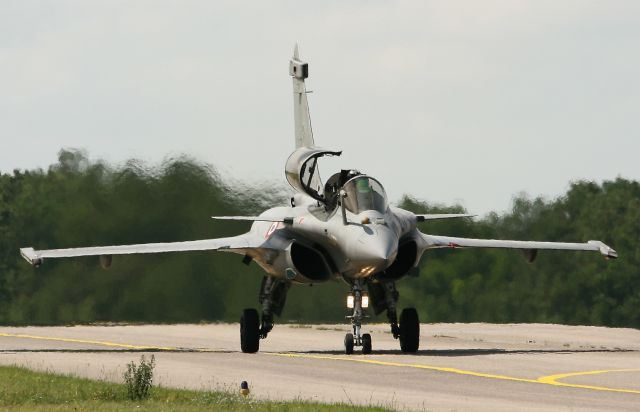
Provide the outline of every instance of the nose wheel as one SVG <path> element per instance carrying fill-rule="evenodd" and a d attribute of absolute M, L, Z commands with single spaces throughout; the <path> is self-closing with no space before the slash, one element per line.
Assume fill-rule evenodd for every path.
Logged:
<path fill-rule="evenodd" d="M 370 354 L 372 350 L 371 335 L 369 334 L 363 334 L 362 337 L 362 353 L 365 354 Z"/>
<path fill-rule="evenodd" d="M 352 333 L 347 333 L 344 340 L 345 354 L 349 355 L 353 354 L 354 348 L 354 337 Z"/>
<path fill-rule="evenodd" d="M 367 333 L 361 335 L 362 320 L 366 317 L 364 309 L 368 307 L 368 295 L 364 294 L 362 290 L 362 281 L 356 280 L 352 286 L 352 290 L 347 299 L 347 308 L 353 309 L 353 313 L 345 318 L 352 320 L 353 333 L 346 333 L 344 343 L 345 354 L 349 355 L 354 353 L 354 347 L 362 347 L 362 354 L 370 354 L 372 351 L 372 346 L 371 335 Z"/>
<path fill-rule="evenodd" d="M 362 347 L 362 353 L 366 355 L 367 354 L 371 354 L 372 350 L 372 344 L 371 335 L 367 333 L 361 336 L 361 342 L 360 346 Z M 345 354 L 350 355 L 354 353 L 355 339 L 353 333 L 347 333 L 344 340 Z"/>

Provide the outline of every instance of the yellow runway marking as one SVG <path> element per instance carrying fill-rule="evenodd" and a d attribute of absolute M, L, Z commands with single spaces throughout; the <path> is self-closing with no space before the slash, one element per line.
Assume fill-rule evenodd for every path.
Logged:
<path fill-rule="evenodd" d="M 283 353 L 270 353 L 270 355 L 286 357 L 329 360 L 355 362 L 386 366 L 423 369 L 456 374 L 486 378 L 502 380 L 559 386 L 613 392 L 640 394 L 640 390 L 624 389 L 566 383 L 556 381 L 560 379 L 575 376 L 600 374 L 604 373 L 623 372 L 640 372 L 640 369 L 626 369 L 604 370 L 577 372 L 544 376 L 537 379 L 533 379 L 521 378 L 503 375 L 490 374 L 454 368 L 420 364 L 413 364 L 383 361 L 372 359 L 365 359 L 330 356 Z"/>
<path fill-rule="evenodd" d="M 127 344 L 104 341 L 100 341 L 79 339 L 55 337 L 49 337 L 32 335 L 3 333 L 0 332 L 0 337 L 9 337 L 30 339 L 76 343 L 81 343 L 124 348 L 128 349 L 147 350 L 164 350 L 166 351 L 177 350 L 177 348 L 167 347 L 145 346 Z"/>
<path fill-rule="evenodd" d="M 420 364 L 412 364 L 384 361 L 369 359 L 361 359 L 354 357 L 340 357 L 334 356 L 312 355 L 281 353 L 270 353 L 270 355 L 288 357 L 329 360 L 355 362 L 387 366 L 414 368 L 431 370 L 465 375 L 488 378 L 523 382 L 534 383 L 540 383 L 533 379 L 520 378 L 500 375 L 486 374 L 478 372 L 470 371 L 447 367 L 443 367 Z"/>
<path fill-rule="evenodd" d="M 640 372 L 640 369 L 624 369 L 598 370 L 568 373 L 545 376 L 535 379 L 522 378 L 503 375 L 490 374 L 454 368 L 420 364 L 414 364 L 350 357 L 296 354 L 290 353 L 265 353 L 267 355 L 294 358 L 300 358 L 364 363 L 373 365 L 412 368 L 429 370 L 462 375 L 510 381 L 549 385 L 603 391 L 625 393 L 640 394 L 640 390 L 622 389 L 560 382 L 557 380 L 577 376 L 592 375 L 608 373 L 629 372 Z M 179 351 L 181 348 L 171 347 L 163 347 L 140 345 L 136 345 L 106 341 L 91 340 L 68 338 L 5 333 L 0 332 L 0 337 L 7 337 L 89 344 L 140 350 Z M 185 351 L 202 352 L 216 352 L 216 350 L 192 348 Z"/>
<path fill-rule="evenodd" d="M 640 394 L 640 390 L 605 388 L 596 386 L 566 383 L 556 381 L 560 379 L 576 376 L 592 375 L 608 373 L 633 372 L 640 372 L 640 369 L 613 369 L 611 370 L 598 370 L 578 372 L 551 375 L 538 378 L 538 381 L 542 383 L 558 386 L 563 386 L 597 390 L 603 390 L 615 392 L 632 393 Z"/>

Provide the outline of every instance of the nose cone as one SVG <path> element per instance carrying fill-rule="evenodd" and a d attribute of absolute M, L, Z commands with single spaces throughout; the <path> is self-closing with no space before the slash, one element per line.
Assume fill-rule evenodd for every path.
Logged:
<path fill-rule="evenodd" d="M 394 242 L 390 242 L 385 239 L 368 239 L 364 242 L 360 242 L 359 253 L 358 260 L 363 260 L 375 262 L 379 262 L 383 264 L 390 264 L 395 259 L 397 252 L 397 244 Z"/>
<path fill-rule="evenodd" d="M 357 244 L 352 257 L 352 261 L 356 262 L 366 270 L 370 274 L 381 271 L 389 267 L 396 257 L 398 245 L 398 239 L 396 235 L 386 227 L 380 227 L 370 233 L 365 233 L 361 235 L 355 243 Z"/>

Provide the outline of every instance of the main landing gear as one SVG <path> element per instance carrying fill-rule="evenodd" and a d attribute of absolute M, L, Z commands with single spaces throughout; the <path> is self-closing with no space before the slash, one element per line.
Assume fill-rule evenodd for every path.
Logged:
<path fill-rule="evenodd" d="M 261 323 L 256 309 L 245 309 L 240 320 L 241 350 L 245 353 L 256 353 L 259 349 L 259 339 L 265 339 L 274 326 L 273 319 L 274 314 L 280 316 L 286 300 L 286 295 L 291 283 L 269 276 L 265 276 L 262 282 L 259 301 L 262 305 L 262 319 Z"/>
<path fill-rule="evenodd" d="M 259 350 L 260 328 L 260 323 L 257 310 L 250 308 L 252 309 L 244 309 L 240 322 L 240 332 L 241 350 L 245 353 L 254 353 Z"/>
<path fill-rule="evenodd" d="M 407 353 L 413 353 L 418 351 L 419 345 L 420 326 L 417 312 L 415 308 L 406 308 L 401 312 L 400 319 L 399 333 L 398 336 L 402 352 Z"/>
<path fill-rule="evenodd" d="M 351 292 L 347 298 L 347 307 L 354 310 L 347 318 L 351 320 L 353 331 L 345 335 L 344 342 L 344 349 L 346 354 L 354 354 L 354 347 L 361 347 L 362 354 L 370 354 L 372 350 L 372 342 L 371 335 L 367 333 L 361 333 L 363 319 L 367 318 L 365 311 L 368 307 L 370 298 L 375 313 L 379 314 L 386 309 L 393 337 L 399 339 L 402 352 L 411 354 L 419 349 L 420 326 L 417 311 L 413 308 L 405 308 L 401 313 L 398 321 L 396 310 L 397 302 L 399 295 L 393 282 L 379 282 L 369 281 L 367 285 L 369 294 L 362 290 L 365 284 L 363 280 L 355 280 L 352 285 Z M 256 309 L 245 309 L 240 320 L 241 350 L 246 353 L 254 353 L 258 351 L 260 339 L 265 339 L 274 326 L 273 319 L 274 315 L 280 315 L 284 306 L 290 283 L 270 276 L 265 276 L 262 283 L 259 300 L 262 305 L 262 316 L 260 317 Z"/>
<path fill-rule="evenodd" d="M 401 312 L 399 324 L 397 320 L 396 309 L 399 294 L 396 289 L 394 282 L 369 283 L 368 288 L 371 295 L 374 310 L 377 315 L 386 309 L 393 336 L 400 341 L 401 352 L 408 353 L 418 352 L 419 344 L 420 326 L 417 312 L 415 308 L 406 308 Z M 355 346 L 362 346 L 362 354 L 370 354 L 372 350 L 371 334 L 361 334 L 362 320 L 367 317 L 363 311 L 369 306 L 369 295 L 362 291 L 364 283 L 360 280 L 356 280 L 352 285 L 352 290 L 347 299 L 347 307 L 353 310 L 353 314 L 346 317 L 352 321 L 353 333 L 346 333 L 344 341 L 345 354 L 353 354 Z"/>

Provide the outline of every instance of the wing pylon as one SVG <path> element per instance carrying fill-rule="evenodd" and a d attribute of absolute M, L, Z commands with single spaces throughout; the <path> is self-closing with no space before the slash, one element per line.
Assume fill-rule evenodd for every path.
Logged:
<path fill-rule="evenodd" d="M 422 222 L 432 220 L 436 220 L 456 218 L 472 218 L 478 216 L 473 214 L 417 214 L 416 216 L 417 222 Z"/>
<path fill-rule="evenodd" d="M 277 217 L 255 216 L 211 216 L 212 219 L 217 220 L 223 220 L 246 221 L 254 221 L 275 222 L 279 222 L 287 224 L 293 223 L 293 217 Z"/>

